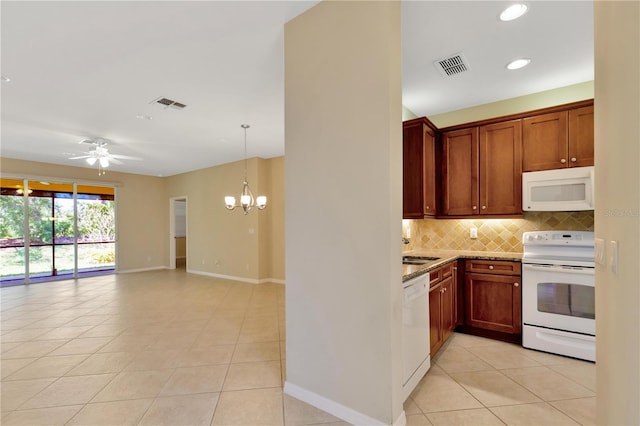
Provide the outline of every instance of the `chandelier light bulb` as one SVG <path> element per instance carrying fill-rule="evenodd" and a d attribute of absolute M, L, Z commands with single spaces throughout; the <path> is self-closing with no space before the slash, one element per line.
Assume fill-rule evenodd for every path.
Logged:
<path fill-rule="evenodd" d="M 226 196 L 224 197 L 225 201 L 225 206 L 226 204 L 227 209 L 232 209 L 236 207 L 236 201 L 235 197 L 231 196 Z"/>
<path fill-rule="evenodd" d="M 266 206 L 267 201 L 267 197 L 265 196 L 258 196 L 256 199 L 256 206 L 260 209 L 264 209 Z"/>

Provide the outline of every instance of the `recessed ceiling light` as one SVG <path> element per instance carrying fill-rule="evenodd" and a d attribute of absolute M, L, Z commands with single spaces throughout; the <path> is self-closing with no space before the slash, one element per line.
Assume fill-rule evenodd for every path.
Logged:
<path fill-rule="evenodd" d="M 528 9 L 528 5 L 521 3 L 517 3 L 512 5 L 505 9 L 500 13 L 499 18 L 502 21 L 511 21 L 516 19 L 520 17 L 526 13 Z"/>
<path fill-rule="evenodd" d="M 531 59 L 527 58 L 520 58 L 514 60 L 510 62 L 506 65 L 506 68 L 510 70 L 516 70 L 524 67 L 528 65 L 531 61 Z"/>
<path fill-rule="evenodd" d="M 10 78 L 3 75 L 2 77 L 1 75 L 1 81 L 4 82 L 10 82 L 11 80 Z"/>

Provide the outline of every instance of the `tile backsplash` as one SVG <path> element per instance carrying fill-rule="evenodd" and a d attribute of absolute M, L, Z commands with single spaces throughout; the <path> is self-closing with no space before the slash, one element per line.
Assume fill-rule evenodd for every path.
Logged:
<path fill-rule="evenodd" d="M 525 212 L 523 219 L 437 219 L 403 220 L 403 236 L 410 235 L 410 243 L 403 246 L 403 251 L 417 249 L 440 250 L 462 250 L 508 252 L 522 252 L 522 234 L 527 231 L 548 230 L 571 230 L 594 231 L 594 211 L 583 211 L 581 212 Z M 478 238 L 472 240 L 469 236 L 470 227 L 476 227 L 478 231 Z"/>

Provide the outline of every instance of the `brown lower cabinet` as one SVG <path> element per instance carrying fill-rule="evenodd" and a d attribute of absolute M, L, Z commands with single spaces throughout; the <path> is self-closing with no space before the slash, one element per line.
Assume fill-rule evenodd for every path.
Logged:
<path fill-rule="evenodd" d="M 503 334 L 504 340 L 519 341 L 521 333 L 521 266 L 520 262 L 480 260 L 465 260 L 465 326 L 469 327 L 465 331 L 478 331 L 483 330 Z"/>
<path fill-rule="evenodd" d="M 456 262 L 451 262 L 430 272 L 429 308 L 430 326 L 430 354 L 432 358 L 438 350 L 453 332 L 456 326 L 457 319 L 456 298 Z"/>
<path fill-rule="evenodd" d="M 464 259 L 453 261 L 431 271 L 430 272 L 429 309 L 430 327 L 430 354 L 432 358 L 455 330 L 462 332 L 515 343 L 521 343 L 521 263 L 513 261 Z M 461 271 L 458 275 L 458 265 Z"/>

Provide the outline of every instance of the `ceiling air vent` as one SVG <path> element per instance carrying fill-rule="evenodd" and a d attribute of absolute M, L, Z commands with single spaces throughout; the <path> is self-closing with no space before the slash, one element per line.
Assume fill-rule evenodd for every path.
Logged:
<path fill-rule="evenodd" d="M 451 76 L 459 74 L 471 70 L 470 66 L 465 58 L 462 53 L 458 53 L 439 60 L 434 61 L 434 65 L 443 76 Z"/>
<path fill-rule="evenodd" d="M 160 97 L 150 102 L 151 103 L 155 103 L 163 105 L 166 107 L 171 107 L 177 109 L 182 109 L 186 107 L 187 105 L 183 103 L 172 100 L 164 97 Z"/>

